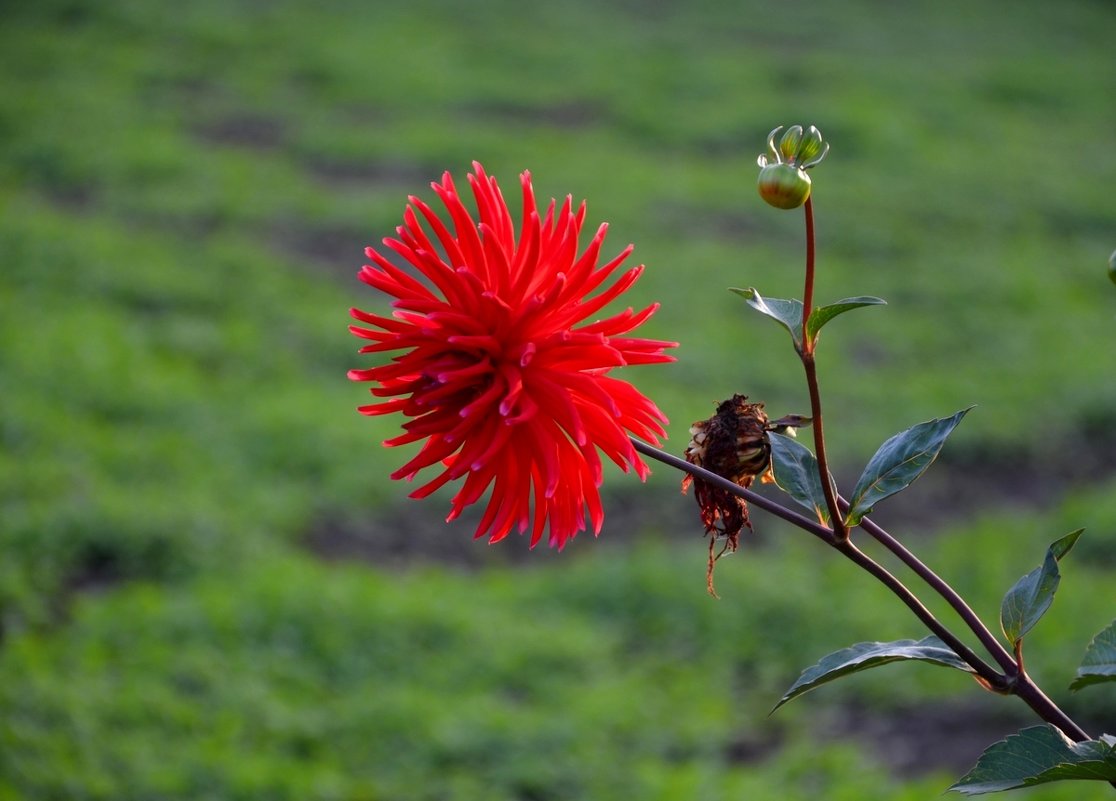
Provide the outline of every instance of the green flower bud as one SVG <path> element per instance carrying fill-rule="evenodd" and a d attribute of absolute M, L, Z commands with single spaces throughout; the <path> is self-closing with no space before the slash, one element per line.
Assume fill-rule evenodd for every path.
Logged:
<path fill-rule="evenodd" d="M 803 131 L 802 126 L 798 125 L 789 127 L 780 140 L 779 145 L 779 150 L 782 156 L 782 161 L 791 162 L 795 160 L 802 139 Z"/>
<path fill-rule="evenodd" d="M 1116 285 L 1116 252 L 1115 250 L 1109 260 L 1108 271 L 1108 275 L 1111 281 Z"/>
<path fill-rule="evenodd" d="M 761 169 L 758 182 L 759 194 L 768 204 L 781 209 L 793 209 L 803 205 L 810 195 L 811 187 L 811 179 L 803 170 L 792 164 L 769 164 Z"/>
<path fill-rule="evenodd" d="M 784 131 L 776 147 L 776 137 L 784 130 L 781 125 L 770 132 L 767 138 L 767 153 L 759 155 L 757 162 L 761 169 L 758 184 L 759 193 L 768 204 L 783 209 L 792 209 L 803 205 L 810 196 L 811 180 L 805 171 L 819 163 L 828 152 L 829 147 L 816 127 L 811 125 L 805 133 L 801 125 L 795 125 Z"/>

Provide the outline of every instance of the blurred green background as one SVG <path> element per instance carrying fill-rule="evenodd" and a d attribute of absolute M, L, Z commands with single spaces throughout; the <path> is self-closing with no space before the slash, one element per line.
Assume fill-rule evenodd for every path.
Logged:
<path fill-rule="evenodd" d="M 365 247 L 394 232 L 407 198 L 448 170 L 461 177 L 477 158 L 509 188 L 529 168 L 540 196 L 588 198 L 590 224 L 610 220 L 609 256 L 631 241 L 648 269 L 627 302 L 663 304 L 645 335 L 682 341 L 677 363 L 623 372 L 672 417 L 670 449 L 684 448 L 687 426 L 736 391 L 764 400 L 775 415 L 809 408 L 785 333 L 725 289 L 737 285 L 782 298 L 801 293 L 801 215 L 766 208 L 755 194 L 755 158 L 775 124 L 817 123 L 834 149 L 814 174 L 821 301 L 872 293 L 891 303 L 833 322 L 821 342 L 822 382 L 838 479 L 851 481 L 881 440 L 905 426 L 977 403 L 931 473 L 878 514 L 994 621 L 1001 593 L 1069 529 L 1087 526 L 1051 614 L 1029 639 L 1030 670 L 1094 732 L 1116 729 L 1116 694 L 1102 686 L 1072 698 L 1065 690 L 1088 639 L 1113 618 L 1116 557 L 1116 292 L 1103 273 L 1116 241 L 1116 8 L 1100 1 L 789 4 L 705 1 L 452 2 L 42 1 L 3 3 L 0 20 L 0 799 L 360 799 L 370 801 L 624 799 L 934 799 L 990 743 L 1031 720 L 1020 703 L 986 696 L 960 676 L 923 666 L 892 667 L 824 689 L 768 718 L 768 709 L 806 664 L 853 641 L 923 636 L 917 622 L 885 593 L 802 535 L 756 512 L 757 536 L 718 569 L 719 603 L 704 595 L 704 544 L 692 499 L 676 496 L 678 476 L 659 466 L 648 488 L 614 471 L 606 477 L 606 530 L 556 553 L 511 539 L 493 547 L 470 541 L 470 522 L 445 526 L 446 496 L 414 504 L 386 476 L 406 455 L 378 447 L 401 421 L 360 419 L 365 389 L 344 379 L 358 360 L 346 309 L 379 302 L 355 278 Z M 1029 799 L 1109 798 L 1100 787 L 1028 790 Z"/>

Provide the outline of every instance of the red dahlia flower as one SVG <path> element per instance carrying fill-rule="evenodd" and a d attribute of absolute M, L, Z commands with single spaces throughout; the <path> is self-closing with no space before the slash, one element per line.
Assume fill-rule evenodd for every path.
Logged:
<path fill-rule="evenodd" d="M 414 419 L 403 425 L 404 433 L 383 443 L 392 447 L 425 440 L 418 454 L 390 476 L 411 481 L 420 470 L 438 465 L 442 472 L 410 495 L 421 499 L 452 480 L 466 479 L 452 500 L 451 521 L 492 487 L 488 505 L 475 534 L 496 543 L 516 526 L 521 534 L 530 528 L 533 547 L 549 522 L 549 543 L 560 548 L 585 527 L 586 508 L 596 535 L 604 519 L 598 489 L 603 478 L 599 450 L 626 471 L 632 467 L 642 479 L 649 473 L 628 439 L 628 432 L 655 443 L 667 419 L 653 403 L 630 384 L 607 375 L 616 366 L 673 361 L 663 350 L 677 344 L 624 336 L 651 316 L 659 304 L 585 322 L 635 283 L 644 267 L 629 268 L 608 288 L 588 298 L 631 253 L 631 245 L 603 266 L 597 263 L 607 226 L 602 224 L 581 256 L 576 255 L 586 206 L 573 210 L 570 197 L 557 211 L 553 201 L 540 219 L 528 173 L 522 173 L 523 219 L 518 234 L 496 181 L 476 162 L 468 179 L 480 215 L 477 222 L 467 211 L 448 172 L 432 187 L 448 211 L 453 233 L 430 207 L 412 195 L 397 239 L 385 238 L 384 245 L 413 270 L 403 269 L 370 247 L 360 280 L 395 298 L 390 318 L 352 308 L 353 318 L 372 327 L 350 326 L 353 335 L 370 341 L 360 353 L 403 351 L 385 365 L 348 372 L 352 380 L 373 382 L 371 394 L 388 400 L 358 408 L 366 416 L 399 412 Z M 424 232 L 419 214 L 434 235 Z"/>

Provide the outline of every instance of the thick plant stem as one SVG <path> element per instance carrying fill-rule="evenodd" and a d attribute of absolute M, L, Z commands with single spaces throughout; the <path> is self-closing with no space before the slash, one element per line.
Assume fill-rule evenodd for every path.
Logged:
<path fill-rule="evenodd" d="M 969 665 L 987 688 L 997 692 L 1007 691 L 1007 680 L 960 640 L 943 624 L 932 613 L 903 583 L 886 569 L 857 548 L 848 538 L 833 545 L 835 549 L 874 577 L 890 590 L 926 625 L 928 629 L 946 644 L 964 661 Z"/>
<path fill-rule="evenodd" d="M 883 583 L 907 605 L 933 633 L 941 639 L 964 661 L 971 666 L 984 685 L 993 692 L 1017 696 L 1043 720 L 1060 729 L 1065 735 L 1078 742 L 1089 740 L 1090 736 L 1046 695 L 1023 670 L 1021 662 L 1009 656 L 1011 670 L 1005 675 L 999 674 L 946 629 L 897 578 L 857 549 L 850 539 L 832 546 Z M 987 632 L 987 628 L 957 594 L 950 589 L 975 620 L 978 628 Z M 996 649 L 1006 652 L 997 642 Z"/>
<path fill-rule="evenodd" d="M 718 475 L 634 438 L 630 438 L 636 450 L 648 457 L 690 474 L 695 478 L 714 485 L 812 534 L 830 545 L 834 544 L 833 533 L 830 529 L 811 519 Z"/>
<path fill-rule="evenodd" d="M 1000 692 L 1006 691 L 1005 678 L 986 663 L 935 617 L 901 581 L 861 551 L 849 539 L 838 540 L 832 530 L 800 514 L 707 470 L 632 438 L 632 442 L 637 450 L 647 456 L 688 473 L 695 478 L 715 485 L 811 533 L 841 553 L 884 584 L 935 634 L 966 662 L 987 687 Z"/>
<path fill-rule="evenodd" d="M 820 478 L 835 537 L 840 541 L 848 540 L 848 530 L 838 503 L 838 497 L 828 465 L 825 444 L 821 400 L 814 355 L 814 342 L 808 334 L 808 321 L 812 311 L 815 269 L 815 241 L 812 199 L 808 197 L 804 205 L 806 236 L 806 264 L 803 300 L 801 347 L 798 352 L 804 368 L 810 397 L 812 424 L 816 459 L 818 463 Z"/>
<path fill-rule="evenodd" d="M 1039 718 L 1055 726 L 1073 740 L 1081 742 L 1092 738 L 1049 698 L 1008 653 L 1009 668 L 1000 674 L 969 648 L 926 608 L 914 593 L 884 567 L 860 550 L 848 539 L 838 540 L 832 530 L 809 518 L 711 472 L 631 437 L 634 447 L 642 454 L 724 489 L 752 504 L 810 533 L 838 551 L 882 583 L 894 594 L 937 636 L 973 669 L 974 674 L 987 689 L 1000 694 L 1016 695 L 1034 711 Z M 988 649 L 996 656 L 998 651 L 1006 652 L 976 615 L 952 588 L 876 524 L 869 521 L 866 529 L 879 541 L 893 544 L 888 548 L 957 609 L 959 605 L 969 611 L 961 616 L 986 647 L 988 637 L 996 647 Z"/>
<path fill-rule="evenodd" d="M 1039 717 L 1055 726 L 1070 738 L 1078 742 L 1083 742 L 1092 738 L 1080 727 L 1045 694 L 1030 678 L 1025 672 L 1020 672 L 1009 692 L 1017 696 L 1027 704 Z"/>
<path fill-rule="evenodd" d="M 843 541 L 848 539 L 849 533 L 838 503 L 838 495 L 829 469 L 825 445 L 822 406 L 814 356 L 812 352 L 808 353 L 804 351 L 800 354 L 806 377 L 810 399 L 812 424 L 816 458 L 820 475 L 820 481 L 835 535 L 838 540 Z"/>
<path fill-rule="evenodd" d="M 1091 739 L 1087 733 L 1082 729 L 1041 690 L 1025 672 L 1020 654 L 1012 655 L 996 638 L 979 617 L 957 592 L 916 556 L 880 526 L 867 518 L 860 520 L 860 527 L 895 555 L 934 590 L 954 609 L 1004 671 L 1007 683 L 1006 693 L 1018 696 L 1044 720 L 1058 727 L 1068 736 L 1078 741 Z M 842 498 L 840 502 L 843 508 L 847 508 L 847 502 Z"/>
<path fill-rule="evenodd" d="M 862 518 L 859 525 L 866 532 L 896 556 L 951 606 L 979 640 L 983 646 L 1009 677 L 1018 671 L 1017 662 L 992 633 L 975 612 L 951 586 L 884 529 L 868 518 Z M 848 503 L 842 498 L 838 498 L 843 511 L 848 509 Z"/>

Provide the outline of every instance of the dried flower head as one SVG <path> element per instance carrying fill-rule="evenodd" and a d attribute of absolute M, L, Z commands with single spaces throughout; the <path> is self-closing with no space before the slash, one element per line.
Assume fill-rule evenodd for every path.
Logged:
<path fill-rule="evenodd" d="M 549 543 L 560 548 L 586 526 L 586 514 L 598 534 L 604 518 L 598 488 L 603 478 L 600 453 L 644 479 L 648 472 L 628 437 L 629 433 L 656 443 L 667 420 L 654 403 L 630 384 L 608 375 L 615 367 L 673 361 L 663 350 L 677 344 L 627 336 L 653 314 L 659 304 L 596 319 L 598 312 L 634 284 L 644 267 L 629 268 L 607 288 L 591 296 L 632 252 L 630 246 L 602 266 L 597 263 L 607 226 L 602 224 L 580 256 L 577 241 L 585 218 L 585 205 L 574 208 L 569 197 L 559 209 L 553 201 L 540 216 L 528 172 L 520 176 L 524 212 L 518 229 L 495 181 L 476 162 L 469 181 L 480 219 L 471 216 L 448 173 L 431 186 L 448 211 L 448 225 L 425 203 L 412 195 L 397 237 L 383 240 L 395 261 L 371 248 L 365 251 L 372 262 L 358 274 L 362 281 L 394 298 L 390 317 L 353 309 L 352 316 L 369 327 L 351 326 L 352 334 L 369 341 L 361 353 L 401 352 L 384 365 L 349 372 L 351 380 L 372 382 L 371 394 L 387 400 L 359 408 L 366 416 L 400 412 L 413 419 L 403 425 L 404 433 L 383 443 L 390 447 L 423 441 L 420 452 L 390 476 L 410 480 L 427 467 L 441 472 L 410 495 L 422 499 L 450 481 L 465 479 L 452 501 L 451 520 L 491 489 L 476 535 L 497 542 L 514 529 L 530 533 L 532 547 L 549 525 Z"/>
<path fill-rule="evenodd" d="M 690 428 L 691 440 L 685 452 L 686 460 L 744 487 L 750 487 L 754 479 L 769 469 L 770 453 L 766 430 L 768 419 L 762 403 L 748 403 L 745 395 L 738 394 L 718 405 L 715 415 L 707 420 L 695 422 Z M 745 501 L 688 474 L 682 481 L 684 492 L 693 482 L 696 497 L 707 533 L 727 538 L 729 550 L 735 550 L 741 529 L 750 525 Z"/>
<path fill-rule="evenodd" d="M 748 403 L 748 396 L 737 394 L 719 404 L 715 414 L 707 420 L 695 422 L 690 428 L 691 440 L 685 452 L 685 460 L 745 488 L 749 488 L 758 475 L 764 483 L 773 481 L 771 474 L 771 449 L 767 433 L 774 430 L 794 434 L 794 428 L 810 422 L 809 418 L 793 415 L 771 422 L 765 412 L 763 403 Z M 745 500 L 720 487 L 686 474 L 682 482 L 683 493 L 692 483 L 706 533 L 710 537 L 707 584 L 710 594 L 716 596 L 713 586 L 713 565 L 723 554 L 737 551 L 741 531 L 746 527 L 752 529 Z M 725 539 L 720 552 L 716 552 L 715 544 L 718 539 Z"/>

